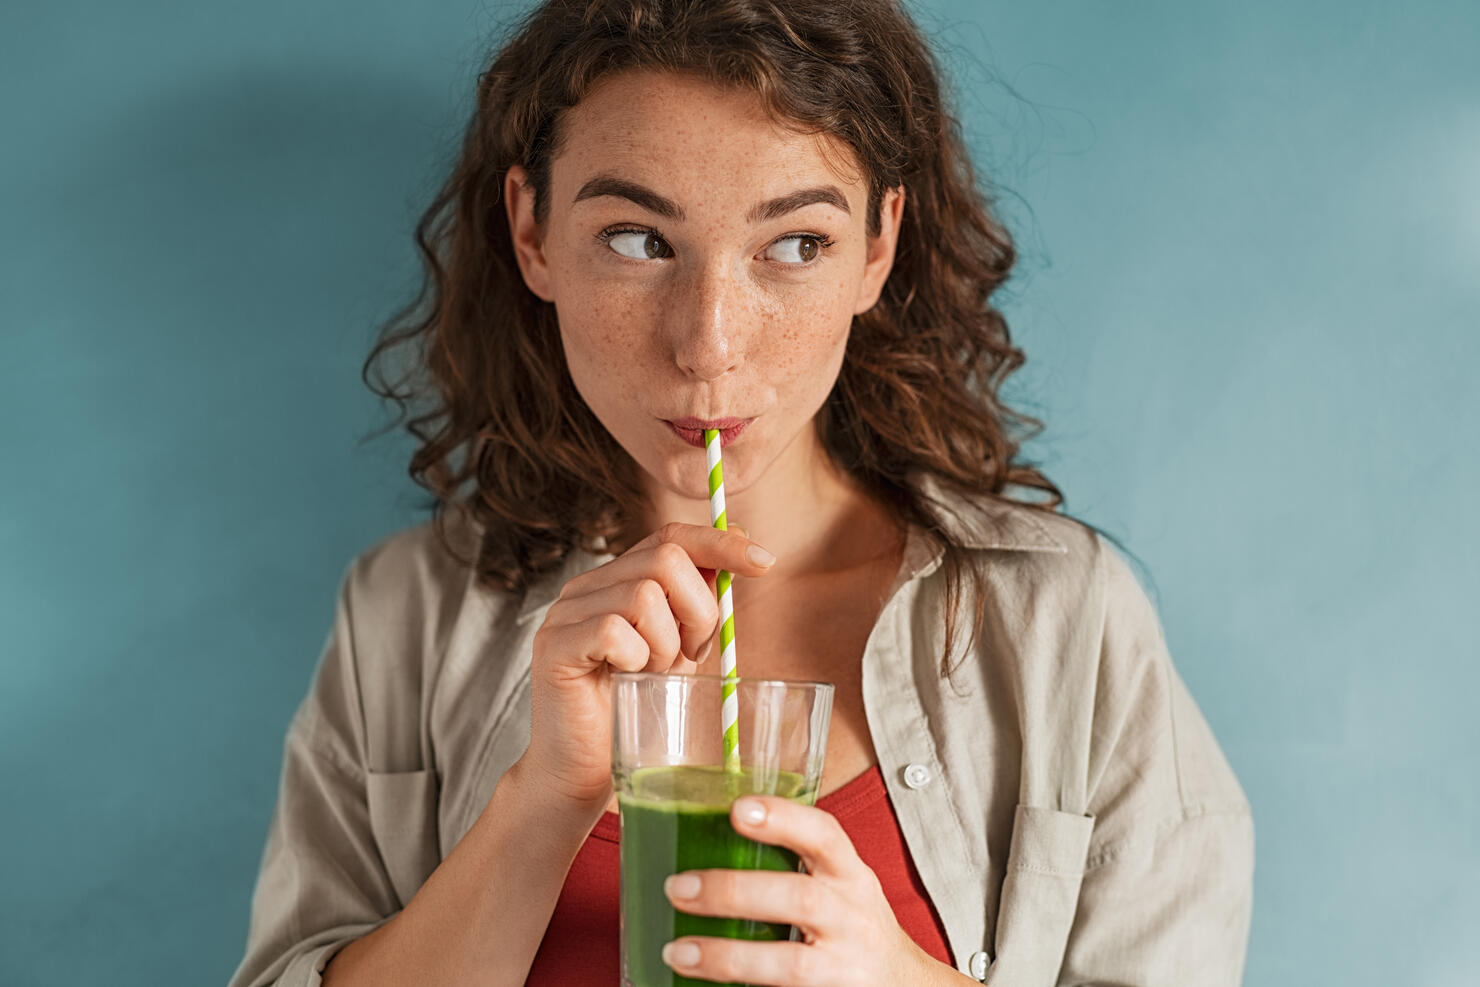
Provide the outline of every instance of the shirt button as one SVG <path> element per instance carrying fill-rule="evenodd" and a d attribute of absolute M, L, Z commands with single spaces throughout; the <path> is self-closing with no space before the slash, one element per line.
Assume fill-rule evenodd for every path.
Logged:
<path fill-rule="evenodd" d="M 969 974 L 978 981 L 985 981 L 989 964 L 989 958 L 987 952 L 979 951 L 971 955 L 969 962 Z"/>
<path fill-rule="evenodd" d="M 919 763 L 911 763 L 904 769 L 904 780 L 907 786 L 914 790 L 920 790 L 929 785 L 933 779 L 933 773 L 927 765 Z"/>

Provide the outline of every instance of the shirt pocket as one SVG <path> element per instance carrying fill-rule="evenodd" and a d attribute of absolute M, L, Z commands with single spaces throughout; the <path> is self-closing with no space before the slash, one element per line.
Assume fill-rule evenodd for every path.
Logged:
<path fill-rule="evenodd" d="M 996 924 L 994 960 L 987 972 L 986 981 L 1027 987 L 1051 987 L 1056 982 L 1075 914 L 1094 817 L 1019 804 L 1015 811 L 1014 824 Z"/>
<path fill-rule="evenodd" d="M 366 778 L 370 828 L 401 907 L 407 903 L 436 867 L 441 858 L 436 826 L 436 812 L 438 797 L 438 780 L 433 769 L 404 772 L 367 772 Z"/>

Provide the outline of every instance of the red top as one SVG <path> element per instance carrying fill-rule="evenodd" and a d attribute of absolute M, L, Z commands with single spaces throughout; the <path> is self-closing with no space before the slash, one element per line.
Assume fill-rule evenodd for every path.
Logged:
<path fill-rule="evenodd" d="M 525 986 L 606 987 L 619 981 L 618 866 L 619 815 L 605 812 L 575 857 L 527 980 Z M 832 813 L 840 822 L 863 862 L 875 872 L 902 928 L 926 953 L 949 966 L 951 961 L 944 930 L 910 858 L 879 770 L 876 766 L 816 802 L 819 807 Z"/>

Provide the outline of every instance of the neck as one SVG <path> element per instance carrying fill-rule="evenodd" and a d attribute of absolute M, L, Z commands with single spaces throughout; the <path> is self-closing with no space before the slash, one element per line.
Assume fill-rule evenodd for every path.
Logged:
<path fill-rule="evenodd" d="M 742 489 L 726 487 L 726 515 L 730 525 L 743 527 L 750 538 L 776 555 L 778 561 L 768 579 L 821 574 L 853 568 L 893 552 L 902 544 L 903 530 L 884 507 L 866 494 L 849 474 L 837 467 L 823 448 L 813 428 L 805 428 L 760 477 Z M 708 501 L 684 497 L 666 489 L 652 489 L 643 531 L 651 531 L 671 520 L 704 525 L 710 524 Z"/>

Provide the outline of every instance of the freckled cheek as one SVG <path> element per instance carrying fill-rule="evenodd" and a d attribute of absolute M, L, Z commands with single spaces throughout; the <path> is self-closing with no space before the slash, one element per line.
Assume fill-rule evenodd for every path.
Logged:
<path fill-rule="evenodd" d="M 839 295 L 830 293 L 824 297 L 814 293 L 806 297 L 793 298 L 778 312 L 771 313 L 771 324 L 776 330 L 767 334 L 766 360 L 778 373 L 801 382 L 824 386 L 828 382 L 826 376 L 839 361 L 846 344 L 852 317 L 851 310 Z"/>
<path fill-rule="evenodd" d="M 629 365 L 643 354 L 653 338 L 652 321 L 645 298 L 637 294 L 615 290 L 594 283 L 578 291 L 565 293 L 557 302 L 557 313 L 572 363 L 611 365 L 615 361 L 622 365 Z"/>

